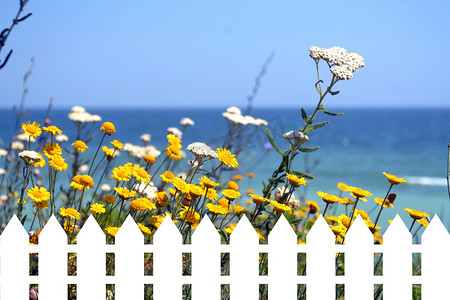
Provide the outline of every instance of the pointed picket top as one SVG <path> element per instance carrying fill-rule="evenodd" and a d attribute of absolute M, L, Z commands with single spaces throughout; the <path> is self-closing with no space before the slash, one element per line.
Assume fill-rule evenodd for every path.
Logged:
<path fill-rule="evenodd" d="M 115 236 L 116 241 L 119 240 L 132 240 L 136 238 L 137 240 L 141 240 L 141 244 L 142 242 L 143 244 L 144 236 L 142 232 L 139 228 L 134 220 L 131 215 L 128 215 L 126 219 L 122 224 Z"/>
<path fill-rule="evenodd" d="M 214 240 L 218 240 L 220 244 L 220 235 L 208 215 L 205 215 L 202 219 L 192 235 L 192 241 L 194 242 L 198 238 L 202 240 L 210 240 L 210 241 Z"/>
<path fill-rule="evenodd" d="M 248 243 L 248 239 L 253 240 L 258 240 L 259 242 L 259 237 L 256 231 L 250 222 L 245 214 L 244 213 L 236 226 L 232 232 L 230 236 L 230 244 L 237 244 L 243 242 Z M 255 241 L 250 241 L 253 242 Z"/>
<path fill-rule="evenodd" d="M 437 214 L 435 214 L 435 215 L 422 235 L 422 243 L 425 240 L 431 239 L 432 240 L 441 241 L 441 240 L 449 237 L 449 233 L 445 227 Z"/>
<path fill-rule="evenodd" d="M 297 234 L 296 236 L 295 232 L 289 223 L 284 215 L 281 215 L 271 231 L 268 236 L 268 240 L 269 246 L 271 243 L 275 243 L 284 241 L 288 241 L 292 243 L 296 244 L 297 238 Z"/>
<path fill-rule="evenodd" d="M 173 238 L 182 240 L 181 239 L 181 234 L 173 221 L 170 216 L 165 216 L 164 220 L 163 221 L 156 231 L 154 235 L 154 242 L 156 243 L 157 240 L 165 240 L 167 235 L 172 237 Z"/>
<path fill-rule="evenodd" d="M 353 222 L 351 226 L 345 236 L 345 242 L 347 245 L 351 244 L 366 243 L 368 242 L 373 244 L 373 235 L 361 216 L 362 215 L 358 215 L 356 219 Z"/>
<path fill-rule="evenodd" d="M 87 220 L 82 227 L 80 231 L 77 236 L 77 237 L 78 243 L 86 237 L 87 239 L 94 238 L 103 239 L 105 244 L 106 239 L 105 235 L 103 231 L 95 219 L 93 215 L 90 215 Z"/>
<path fill-rule="evenodd" d="M 39 244 L 43 243 L 42 242 L 42 241 L 47 242 L 47 241 L 51 242 L 55 239 L 67 239 L 67 236 L 64 230 L 56 218 L 55 215 L 52 215 L 45 225 L 41 232 L 39 236 Z"/>
<path fill-rule="evenodd" d="M 334 244 L 335 236 L 331 229 L 322 215 L 319 215 L 306 237 L 307 244 L 311 242 L 317 242 L 321 243 L 325 242 L 326 243 L 332 240 Z"/>
<path fill-rule="evenodd" d="M 11 239 L 11 237 L 19 239 L 24 239 L 26 235 L 27 242 L 28 244 L 28 234 L 27 232 L 16 215 L 14 214 L 10 220 L 0 236 L 0 244 L 3 237 L 4 238 L 8 237 L 8 239 Z"/>
<path fill-rule="evenodd" d="M 403 238 L 411 238 L 411 234 L 409 230 L 398 214 L 397 213 L 395 217 L 385 232 L 383 238 L 384 242 L 387 239 L 397 240 L 401 236 L 403 236 Z"/>

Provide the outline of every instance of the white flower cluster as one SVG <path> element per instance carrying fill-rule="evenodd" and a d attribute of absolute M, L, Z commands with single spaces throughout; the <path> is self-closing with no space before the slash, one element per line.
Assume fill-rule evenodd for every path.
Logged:
<path fill-rule="evenodd" d="M 215 158 L 217 157 L 217 153 L 214 151 L 207 145 L 203 143 L 199 142 L 195 142 L 189 145 L 188 145 L 186 149 L 195 155 L 202 158 Z"/>
<path fill-rule="evenodd" d="M 242 115 L 241 110 L 238 108 L 234 106 L 227 108 L 226 112 L 223 112 L 222 115 L 224 118 L 232 122 L 233 124 L 247 126 L 245 125 L 263 126 L 267 126 L 268 122 L 262 119 L 258 118 L 256 118 L 256 119 L 251 116 L 247 115 Z"/>
<path fill-rule="evenodd" d="M 107 192 L 111 191 L 111 186 L 109 184 L 105 183 L 101 185 L 101 188 L 103 192 Z"/>
<path fill-rule="evenodd" d="M 283 138 L 284 138 L 291 142 L 293 140 L 297 143 L 302 144 L 308 141 L 309 140 L 308 136 L 301 132 L 297 131 L 290 131 L 283 134 Z"/>
<path fill-rule="evenodd" d="M 147 133 L 142 135 L 141 135 L 140 139 L 145 145 L 149 143 L 151 140 L 151 135 Z"/>
<path fill-rule="evenodd" d="M 25 163 L 29 164 L 38 162 L 42 159 L 41 158 L 38 153 L 34 151 L 24 150 L 18 154 L 19 157 L 24 160 Z"/>
<path fill-rule="evenodd" d="M 72 106 L 71 111 L 68 115 L 69 119 L 77 123 L 92 123 L 99 122 L 103 119 L 98 115 L 93 115 L 87 112 L 86 111 L 83 107 L 79 106 Z"/>
<path fill-rule="evenodd" d="M 24 148 L 24 144 L 20 141 L 15 141 L 11 142 L 11 149 L 14 150 L 23 150 Z"/>
<path fill-rule="evenodd" d="M 0 168 L 0 176 L 6 174 L 6 170 L 2 168 Z"/>
<path fill-rule="evenodd" d="M 70 139 L 69 138 L 68 136 L 63 134 L 60 134 L 56 136 L 55 139 L 56 141 L 60 143 L 66 142 Z"/>
<path fill-rule="evenodd" d="M 182 131 L 175 127 L 171 127 L 167 128 L 167 134 L 172 134 L 176 136 L 177 138 L 182 139 L 183 133 Z"/>
<path fill-rule="evenodd" d="M 194 126 L 195 124 L 195 123 L 192 119 L 185 117 L 180 120 L 180 125 L 187 127 L 190 126 Z"/>
<path fill-rule="evenodd" d="M 23 133 L 16 135 L 17 140 L 24 141 L 24 142 L 28 142 L 30 140 L 31 142 L 35 142 L 35 138 L 24 133 Z"/>
<path fill-rule="evenodd" d="M 0 149 L 0 158 L 1 158 L 7 155 L 8 151 L 4 149 Z"/>
<path fill-rule="evenodd" d="M 161 153 L 161 152 L 157 150 L 154 146 L 150 145 L 143 147 L 131 144 L 132 143 L 125 143 L 123 149 L 123 150 L 127 152 L 132 156 L 138 158 L 144 158 L 145 155 L 149 154 L 155 157 L 158 157 Z"/>
<path fill-rule="evenodd" d="M 154 186 L 153 182 L 150 182 L 147 184 L 136 185 L 134 189 L 137 191 L 138 195 L 142 193 L 146 198 L 151 199 L 155 198 L 157 195 L 158 190 L 157 187 Z"/>
<path fill-rule="evenodd" d="M 360 68 L 365 66 L 364 58 L 356 53 L 348 53 L 346 49 L 339 47 L 335 46 L 327 49 L 314 46 L 311 46 L 309 50 L 310 50 L 310 57 L 316 60 L 321 59 L 325 60 L 331 65 L 330 70 L 338 79 L 345 80 L 351 79 L 353 77 L 353 73 Z"/>

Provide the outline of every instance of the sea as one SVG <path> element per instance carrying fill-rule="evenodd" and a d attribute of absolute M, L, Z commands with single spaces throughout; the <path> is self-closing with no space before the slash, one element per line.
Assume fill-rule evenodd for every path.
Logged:
<path fill-rule="evenodd" d="M 375 197 L 384 198 L 390 185 L 382 173 L 386 172 L 406 179 L 408 183 L 394 186 L 390 193 L 397 193 L 394 208 L 384 209 L 379 224 L 384 230 L 388 224 L 398 213 L 408 227 L 413 222 L 404 208 L 411 208 L 426 212 L 432 216 L 436 214 L 450 230 L 450 202 L 446 177 L 448 165 L 450 136 L 450 108 L 336 108 L 330 111 L 344 114 L 340 116 L 331 116 L 318 113 L 316 122 L 328 121 L 327 125 L 311 132 L 305 146 L 312 147 L 320 146 L 319 150 L 308 154 L 300 153 L 293 162 L 292 168 L 310 172 L 314 177 L 296 197 L 305 196 L 305 200 L 315 200 L 323 210 L 325 205 L 317 195 L 317 191 L 340 195 L 337 184 L 341 182 L 370 191 Z M 106 109 L 106 108 L 86 108 L 89 113 L 101 115 L 102 121 L 109 121 L 115 124 L 116 134 L 108 140 L 116 139 L 120 141 L 141 145 L 140 136 L 145 133 L 151 134 L 151 144 L 161 151 L 167 146 L 167 127 L 180 127 L 180 118 L 188 117 L 194 121 L 195 125 L 186 129 L 182 143 L 184 147 L 193 142 L 203 142 L 215 149 L 223 146 L 229 130 L 228 123 L 221 115 L 227 108 L 154 108 Z M 254 172 L 255 178 L 246 178 L 239 182 L 243 196 L 248 189 L 254 189 L 256 193 L 261 193 L 263 181 L 267 180 L 280 163 L 281 157 L 269 144 L 265 132 L 267 127 L 281 150 L 289 150 L 289 143 L 281 137 L 283 133 L 303 126 L 300 108 L 254 108 L 249 111 L 243 106 L 242 113 L 268 121 L 268 126 L 262 126 L 257 130 L 253 127 L 247 129 L 241 142 L 245 148 L 239 157 L 239 173 Z M 76 138 L 76 126 L 67 118 L 71 108 L 50 110 L 51 123 L 59 127 L 70 139 L 71 144 Z M 0 148 L 5 148 L 13 135 L 16 116 L 12 110 L 0 108 Z M 47 112 L 45 109 L 28 109 L 21 120 L 36 121 L 42 125 Z M 366 210 L 374 220 L 379 208 L 371 197 L 367 202 L 358 204 L 358 208 Z M 100 123 L 93 125 L 93 132 L 98 134 L 90 144 L 86 155 L 93 155 L 101 138 Z M 178 165 L 179 172 L 186 171 L 188 167 L 189 151 L 187 159 Z M 342 207 L 330 207 L 327 213 L 345 213 Z M 124 152 L 114 164 L 119 164 L 128 157 Z M 238 201 L 243 205 L 248 197 L 244 196 Z M 305 108 L 308 114 L 312 114 L 313 108 Z"/>

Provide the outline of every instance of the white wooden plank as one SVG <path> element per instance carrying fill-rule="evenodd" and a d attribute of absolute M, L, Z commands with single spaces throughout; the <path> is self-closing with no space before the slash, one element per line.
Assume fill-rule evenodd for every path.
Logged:
<path fill-rule="evenodd" d="M 334 249 L 335 241 L 335 236 L 321 214 L 319 216 L 306 237 L 307 245 L 307 252 L 306 257 L 307 263 L 306 275 L 308 278 L 308 282 L 306 291 L 308 300 L 335 300 L 335 253 Z"/>
<path fill-rule="evenodd" d="M 219 233 L 207 215 L 205 215 L 196 229 L 192 237 L 192 299 L 204 299 L 217 300 L 221 299 L 220 290 L 220 244 L 221 242 Z"/>
<path fill-rule="evenodd" d="M 115 245 L 116 249 L 115 254 L 115 278 L 116 282 L 115 287 L 115 300 L 139 300 L 144 298 L 144 286 L 143 282 L 144 270 L 144 257 L 143 252 L 144 236 L 132 217 L 129 215 L 126 219 L 117 233 L 115 237 Z"/>
<path fill-rule="evenodd" d="M 359 214 L 348 231 L 345 237 L 345 267 L 344 271 L 347 284 L 345 286 L 345 300 L 352 300 L 369 299 L 373 298 L 373 292 L 374 288 L 373 283 L 373 259 L 374 255 L 373 248 L 373 235 L 365 223 Z"/>
<path fill-rule="evenodd" d="M 259 295 L 259 286 L 258 282 L 259 272 L 259 253 L 258 251 L 259 237 L 247 218 L 244 214 L 231 234 L 230 239 L 230 279 L 231 283 L 230 288 L 230 298 L 234 300 L 249 300 L 258 299 Z"/>
<path fill-rule="evenodd" d="M 166 216 L 162 223 L 155 233 L 153 241 L 154 245 L 153 265 L 154 287 L 153 285 L 154 300 L 177 300 L 181 299 L 182 293 L 182 254 L 181 250 L 182 238 L 180 233 L 171 218 Z"/>
<path fill-rule="evenodd" d="M 446 229 L 436 214 L 422 235 L 422 255 L 421 259 L 422 267 L 421 271 L 422 281 L 422 299 L 428 300 L 437 299 L 442 299 L 443 295 L 448 295 L 444 297 L 449 297 L 450 269 L 450 236 Z"/>
<path fill-rule="evenodd" d="M 91 215 L 85 223 L 77 236 L 78 251 L 77 254 L 77 275 L 78 279 L 77 292 L 77 300 L 102 299 L 105 297 L 105 285 L 106 263 L 105 244 L 106 240 L 105 235 L 93 216 Z"/>
<path fill-rule="evenodd" d="M 9 222 L 0 237 L 0 299 L 11 300 L 28 300 L 28 282 L 27 282 L 29 271 L 29 254 L 28 250 L 29 238 L 27 233 L 17 217 L 14 215 Z"/>
<path fill-rule="evenodd" d="M 411 280 L 412 270 L 412 237 L 409 231 L 398 214 L 385 232 L 383 239 L 383 296 L 385 300 L 411 300 L 412 294 L 412 284 Z"/>
<path fill-rule="evenodd" d="M 285 215 L 281 215 L 275 226 L 271 231 L 268 238 L 268 275 L 270 279 L 268 288 L 269 295 L 269 299 L 274 300 L 293 300 L 297 299 L 297 286 L 296 282 L 297 272 L 297 253 L 296 249 L 297 241 L 297 237 L 294 231 L 284 216 Z"/>
<path fill-rule="evenodd" d="M 40 234 L 39 237 L 39 259 L 38 257 L 40 285 L 39 286 L 39 298 L 43 300 L 55 300 L 66 299 L 68 290 L 67 281 L 67 235 L 59 223 L 54 215 L 52 215 Z"/>

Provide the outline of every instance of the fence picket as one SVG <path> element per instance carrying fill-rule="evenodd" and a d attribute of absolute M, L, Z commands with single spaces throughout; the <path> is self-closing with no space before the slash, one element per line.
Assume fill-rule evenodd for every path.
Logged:
<path fill-rule="evenodd" d="M 349 229 L 345 237 L 346 250 L 345 251 L 345 275 L 348 283 L 345 287 L 345 299 L 350 300 L 369 299 L 373 297 L 373 289 L 374 289 L 372 281 L 373 277 L 373 259 L 374 255 L 373 248 L 373 236 L 369 229 L 360 215 L 358 216 Z M 354 282 L 359 284 L 349 284 Z"/>
<path fill-rule="evenodd" d="M 389 300 L 410 300 L 412 296 L 412 285 L 411 281 L 412 271 L 412 237 L 409 231 L 398 214 L 397 214 L 391 224 L 386 231 L 383 238 L 383 293 L 384 299 Z"/>
<path fill-rule="evenodd" d="M 259 255 L 258 250 L 259 238 L 256 232 L 245 215 L 244 214 L 231 234 L 230 239 L 230 280 L 231 284 L 230 289 L 230 298 L 234 300 L 249 300 L 258 299 L 259 291 L 258 279 L 259 275 Z"/>
<path fill-rule="evenodd" d="M 77 299 L 83 300 L 94 299 L 103 299 L 105 296 L 105 287 L 106 263 L 105 246 L 106 238 L 103 232 L 93 216 L 91 215 L 85 223 L 77 236 L 77 272 L 78 278 L 77 295 Z"/>
<path fill-rule="evenodd" d="M 443 295 L 447 295 L 448 298 L 450 263 L 450 235 L 436 214 L 422 235 L 422 257 L 421 261 L 422 265 L 421 271 L 422 281 L 422 295 L 423 299 L 442 299 Z"/>
<path fill-rule="evenodd" d="M 181 247 L 182 237 L 178 229 L 173 222 L 170 217 L 166 217 L 155 233 L 153 241 L 154 245 L 154 253 L 153 257 L 154 261 L 153 266 L 154 285 L 153 290 L 154 295 L 153 299 L 158 300 L 177 300 L 181 299 L 182 293 L 182 256 Z"/>
<path fill-rule="evenodd" d="M 59 223 L 54 215 L 52 215 L 40 234 L 39 237 L 39 252 L 38 259 L 40 283 L 39 286 L 39 298 L 46 300 L 58 300 L 67 298 L 68 289 L 67 274 L 67 235 Z"/>
<path fill-rule="evenodd" d="M 335 236 L 326 222 L 322 215 L 319 215 L 313 226 L 309 232 L 306 238 L 307 247 L 308 251 L 306 257 L 307 264 L 306 269 L 306 274 L 308 278 L 308 282 L 306 291 L 308 300 L 335 300 L 335 286 L 334 282 L 335 278 L 335 253 L 334 249 L 335 241 Z"/>
<path fill-rule="evenodd" d="M 220 258 L 220 245 L 221 241 L 219 233 L 207 215 L 205 215 L 196 229 L 192 237 L 192 299 L 201 299 L 220 300 L 220 269 L 221 265 Z"/>
<path fill-rule="evenodd" d="M 144 237 L 141 231 L 130 215 L 128 216 L 115 236 L 115 276 L 116 280 L 115 289 L 115 299 L 119 300 L 144 299 L 144 287 L 143 283 L 144 269 L 144 258 L 143 251 Z"/>
<path fill-rule="evenodd" d="M 10 300 L 27 300 L 29 287 L 27 282 L 29 271 L 28 234 L 15 214 L 11 219 L 0 237 L 0 299 Z"/>
<path fill-rule="evenodd" d="M 296 283 L 297 271 L 297 250 L 296 252 L 297 237 L 294 231 L 284 216 L 282 214 L 267 238 L 269 247 L 268 254 L 268 264 L 269 270 L 268 275 L 270 279 L 269 295 L 269 299 L 288 300 L 293 300 L 297 299 L 297 287 Z"/>

